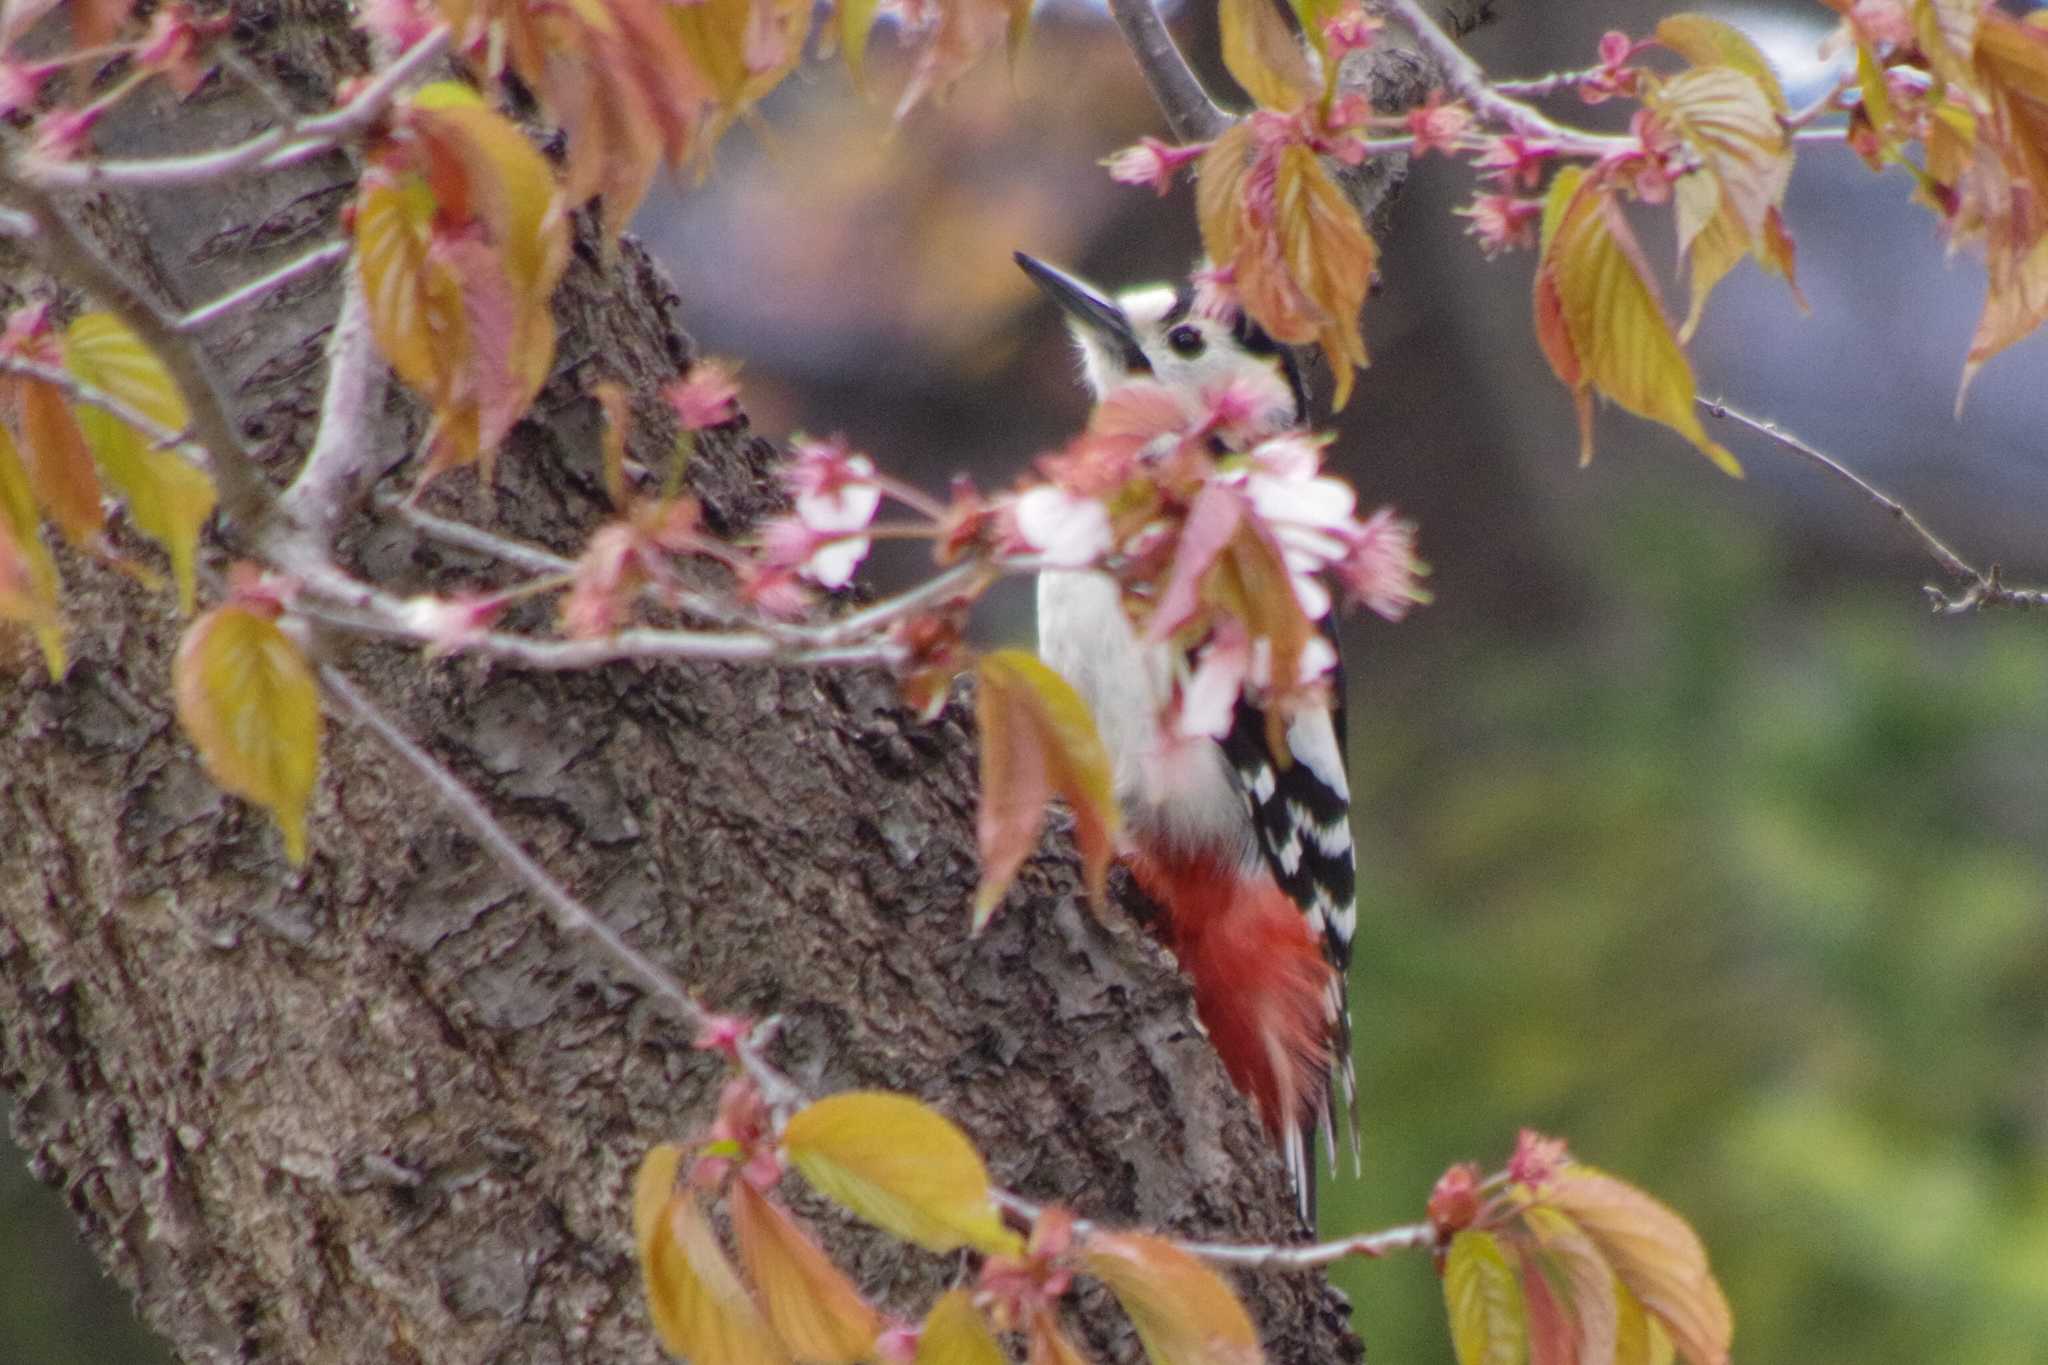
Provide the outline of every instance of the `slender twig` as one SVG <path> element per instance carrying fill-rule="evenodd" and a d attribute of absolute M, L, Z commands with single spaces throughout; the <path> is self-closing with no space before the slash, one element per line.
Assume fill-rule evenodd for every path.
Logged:
<path fill-rule="evenodd" d="M 292 528 L 289 545 L 273 547 L 280 568 L 290 572 L 299 556 L 312 555 L 325 559 L 340 519 L 361 496 L 373 475 L 374 450 L 367 431 L 380 409 L 388 372 L 373 342 L 361 279 L 350 273 L 327 348 L 328 378 L 306 462 L 278 500 Z"/>
<path fill-rule="evenodd" d="M 1210 98 L 1183 56 L 1152 0 L 1108 0 L 1111 12 L 1174 136 L 1183 143 L 1209 142 L 1219 136 L 1236 121 Z"/>
<path fill-rule="evenodd" d="M 320 682 L 342 711 L 378 738 L 421 779 L 462 826 L 543 903 L 566 934 L 586 937 L 596 944 L 615 967 L 701 1032 L 715 1023 L 715 1018 L 671 973 L 657 965 L 554 880 L 492 814 L 482 801 L 445 765 L 415 742 L 336 666 L 326 663 L 319 667 Z M 757 1040 L 749 1037 L 737 1043 L 738 1061 L 772 1105 L 790 1106 L 804 1098 L 797 1087 L 759 1055 Z"/>
<path fill-rule="evenodd" d="M 431 539 L 459 548 L 486 555 L 516 567 L 537 573 L 562 573 L 574 570 L 574 561 L 537 547 L 489 532 L 465 523 L 426 512 L 398 492 L 379 493 L 375 501 L 379 510 L 395 516 L 413 526 Z"/>
<path fill-rule="evenodd" d="M 283 169 L 330 151 L 367 129 L 398 95 L 447 52 L 452 33 L 445 25 L 434 30 L 376 76 L 341 107 L 326 115 L 279 125 L 232 146 L 208 152 L 160 158 L 59 160 L 25 155 L 13 169 L 17 176 L 42 188 L 80 189 L 117 187 L 158 188 L 207 183 L 245 171 Z"/>
<path fill-rule="evenodd" d="M 302 276 L 312 273 L 346 257 L 350 249 L 349 243 L 337 241 L 320 246 L 229 292 L 188 312 L 175 320 L 174 326 L 183 333 L 197 331 L 230 312 Z"/>
<path fill-rule="evenodd" d="M 1708 416 L 1734 423 L 1768 439 L 1848 484 L 1914 535 L 1945 572 L 1970 581 L 1964 592 L 1952 598 L 1935 584 L 1922 585 L 1934 610 L 1940 614 L 1959 614 L 1993 606 L 2029 607 L 2048 606 L 2048 589 L 2009 587 L 2000 581 L 2000 569 L 1995 563 L 1982 571 L 1963 558 L 1904 505 L 1837 460 L 1770 422 L 1733 409 L 1719 400 L 1700 398 L 1697 403 Z"/>
<path fill-rule="evenodd" d="M 91 294 L 124 321 L 157 358 L 178 388 L 191 415 L 191 435 L 208 451 L 208 464 L 220 493 L 222 508 L 231 519 L 249 531 L 259 528 L 274 508 L 272 494 L 236 427 L 232 408 L 199 351 L 150 299 L 73 227 L 46 189 L 6 174 L 13 167 L 0 164 L 0 202 L 31 216 L 37 229 L 30 248 L 50 274 Z"/>
<path fill-rule="evenodd" d="M 1439 1240 L 1436 1230 L 1425 1222 L 1308 1245 L 1244 1244 L 1202 1242 L 1168 1237 L 1178 1249 L 1213 1262 L 1242 1269 L 1315 1269 L 1352 1257 L 1376 1258 L 1397 1251 L 1435 1249 Z M 1026 1222 L 1033 1222 L 1045 1212 L 1042 1205 L 1002 1188 L 991 1191 L 998 1205 Z M 1076 1218 L 1071 1227 L 1078 1238 L 1109 1230 L 1089 1220 Z"/>
<path fill-rule="evenodd" d="M 1605 70 L 1601 65 L 1577 70 L 1554 72 L 1541 77 L 1519 80 L 1500 80 L 1491 82 L 1493 91 L 1510 99 L 1529 100 L 1545 98 L 1564 90 L 1573 88 Z"/>
<path fill-rule="evenodd" d="M 1419 0 L 1383 0 L 1385 12 L 1408 30 L 1426 57 L 1436 66 L 1450 92 L 1467 103 L 1482 121 L 1504 127 L 1523 136 L 1557 141 L 1573 148 L 1594 148 L 1625 143 L 1629 140 L 1598 136 L 1560 124 L 1522 102 L 1499 93 L 1488 80 L 1482 68 L 1425 12 Z"/>

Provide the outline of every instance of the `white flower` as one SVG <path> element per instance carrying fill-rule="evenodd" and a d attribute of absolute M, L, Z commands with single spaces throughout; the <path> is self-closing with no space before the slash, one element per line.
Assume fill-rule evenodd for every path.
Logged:
<path fill-rule="evenodd" d="M 1051 485 L 1032 487 L 1017 498 L 1014 509 L 1018 536 L 1053 566 L 1063 568 L 1085 567 L 1097 561 L 1111 547 L 1111 530 L 1106 508 L 1097 499 L 1075 496 Z"/>

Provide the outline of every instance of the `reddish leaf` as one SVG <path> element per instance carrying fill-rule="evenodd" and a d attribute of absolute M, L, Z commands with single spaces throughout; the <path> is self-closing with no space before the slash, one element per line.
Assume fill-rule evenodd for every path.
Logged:
<path fill-rule="evenodd" d="M 977 669 L 976 715 L 980 747 L 980 790 L 976 831 L 983 869 L 973 909 L 974 931 L 985 926 L 1026 857 L 1037 847 L 1047 802 L 1053 794 L 1065 798 L 1075 815 L 1075 835 L 1089 895 L 1100 905 L 1120 823 L 1111 764 L 1086 704 L 1067 681 L 1027 652 L 1008 648 L 983 657 Z"/>
<path fill-rule="evenodd" d="M 926 1249 L 942 1253 L 966 1244 L 987 1252 L 1015 1254 L 1020 1240 L 1002 1224 L 991 1198 L 987 1170 L 968 1136 L 948 1119 L 914 1099 L 884 1092 L 847 1092 L 811 1103 L 790 1118 L 782 1139 L 790 1162 L 819 1191 L 868 1221 Z"/>
<path fill-rule="evenodd" d="M 742 1261 L 775 1332 L 796 1359 L 835 1365 L 850 1365 L 868 1358 L 884 1323 L 847 1278 L 785 1212 L 743 1179 L 732 1185 L 731 1208 Z"/>
<path fill-rule="evenodd" d="M 1535 1239 L 1535 1251 L 1554 1272 L 1553 1279 L 1561 1286 L 1569 1304 L 1580 1360 L 1590 1364 L 1614 1359 L 1618 1326 L 1618 1289 L 1612 1269 L 1592 1241 L 1567 1218 L 1552 1209 L 1539 1206 L 1526 1210 L 1522 1220 Z"/>
<path fill-rule="evenodd" d="M 1574 1164 L 1543 1189 L 1542 1203 L 1571 1219 L 1600 1250 L 1620 1280 L 1668 1332 L 1679 1353 L 1693 1365 L 1719 1365 L 1728 1360 L 1733 1320 L 1724 1294 L 1710 1271 L 1704 1246 L 1682 1217 L 1646 1194 L 1594 1168 Z"/>
<path fill-rule="evenodd" d="M 1186 626 L 1202 602 L 1202 587 L 1217 559 L 1237 535 L 1245 509 L 1243 498 L 1233 489 L 1215 482 L 1205 483 L 1187 512 L 1175 545 L 1174 556 L 1147 625 L 1146 638 L 1153 643 L 1162 642 Z"/>
<path fill-rule="evenodd" d="M 269 615 L 231 603 L 196 618 L 185 634 L 174 663 L 173 677 L 178 719 L 216 781 L 226 790 L 267 808 L 280 826 L 289 859 L 297 865 L 306 853 L 305 810 L 317 777 L 320 721 L 317 685 L 302 652 Z"/>
<path fill-rule="evenodd" d="M 1306 146 L 1290 145 L 1282 151 L 1275 179 L 1282 258 L 1295 284 L 1322 314 L 1314 335 L 1328 358 L 1334 378 L 1333 408 L 1343 410 L 1353 387 L 1353 368 L 1369 364 L 1360 326 L 1360 316 L 1376 265 L 1378 250 L 1352 203 L 1330 177 L 1319 158 Z"/>
<path fill-rule="evenodd" d="M 1109 1286 L 1132 1321 L 1153 1365 L 1251 1365 L 1264 1359 L 1255 1329 L 1229 1285 L 1201 1262 L 1167 1241 L 1140 1234 L 1097 1234 L 1088 1238 L 1079 1258 L 1085 1269 Z"/>
<path fill-rule="evenodd" d="M 95 539 L 104 525 L 100 487 L 86 440 L 60 392 L 51 385 L 26 378 L 18 386 L 21 417 L 21 440 L 25 450 L 28 476 L 38 503 L 71 543 L 82 544 Z"/>
<path fill-rule="evenodd" d="M 1524 1248 L 1518 1248 L 1518 1266 L 1528 1337 L 1528 1365 L 1579 1365 L 1578 1344 L 1573 1326 L 1535 1258 Z"/>

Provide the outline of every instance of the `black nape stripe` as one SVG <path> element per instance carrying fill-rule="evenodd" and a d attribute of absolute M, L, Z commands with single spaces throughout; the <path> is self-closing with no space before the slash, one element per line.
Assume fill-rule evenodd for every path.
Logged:
<path fill-rule="evenodd" d="M 1191 311 L 1194 299 L 1194 288 L 1192 284 L 1184 281 L 1176 286 L 1173 303 L 1160 319 L 1160 326 L 1169 328 L 1187 317 Z"/>
<path fill-rule="evenodd" d="M 1295 421 L 1304 425 L 1309 419 L 1309 395 L 1298 357 L 1292 348 L 1278 343 L 1244 312 L 1240 310 L 1233 323 L 1233 337 L 1250 354 L 1277 356 L 1295 402 Z"/>

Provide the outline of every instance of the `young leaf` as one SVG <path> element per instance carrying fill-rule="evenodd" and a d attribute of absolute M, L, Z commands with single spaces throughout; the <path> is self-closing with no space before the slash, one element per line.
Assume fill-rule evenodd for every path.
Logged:
<path fill-rule="evenodd" d="M 1057 793 L 1075 812 L 1075 835 L 1089 895 L 1100 905 L 1120 822 L 1111 764 L 1086 704 L 1065 680 L 1026 651 L 1008 648 L 983 657 L 977 669 L 976 717 L 980 743 L 980 788 L 976 830 L 983 869 L 974 907 L 973 924 L 977 932 L 986 924 L 1024 860 L 1038 843 L 1047 799 Z"/>
<path fill-rule="evenodd" d="M 437 408 L 447 401 L 470 348 L 458 284 L 448 270 L 430 257 L 435 206 L 433 193 L 420 177 L 372 167 L 364 176 L 354 213 L 355 263 L 364 287 L 366 308 L 378 347 L 401 381 Z"/>
<path fill-rule="evenodd" d="M 1232 77 L 1260 107 L 1290 113 L 1305 104 L 1317 91 L 1305 54 L 1280 17 L 1275 0 L 1220 0 L 1218 13 L 1223 59 Z"/>
<path fill-rule="evenodd" d="M 160 449 L 129 425 L 98 408 L 80 406 L 73 414 L 101 472 L 126 502 L 133 525 L 167 549 L 179 588 L 181 609 L 191 611 L 196 598 L 196 555 L 199 536 L 217 501 L 210 476 L 171 451 Z M 190 421 L 185 403 L 161 363 L 124 323 L 106 313 L 87 313 L 74 320 L 66 330 L 63 365 L 74 377 L 119 399 L 164 428 L 183 432 Z"/>
<path fill-rule="evenodd" d="M 847 1092 L 814 1102 L 791 1116 L 783 1136 L 789 1161 L 817 1190 L 868 1221 L 933 1252 L 946 1252 L 965 1244 L 986 1252 L 1015 1254 L 1022 1248 L 1018 1237 L 1003 1225 L 989 1193 L 987 1170 L 971 1141 L 956 1125 L 932 1109 L 908 1097 L 882 1092 Z"/>
<path fill-rule="evenodd" d="M 1668 1332 L 1679 1353 L 1693 1365 L 1720 1365 L 1728 1360 L 1733 1324 L 1729 1306 L 1709 1267 L 1705 1249 L 1687 1222 L 1666 1206 L 1624 1182 L 1590 1167 L 1572 1164 L 1542 1188 L 1541 1202 L 1572 1220 L 1600 1250 L 1620 1280 Z"/>
<path fill-rule="evenodd" d="M 59 614 L 60 582 L 54 559 L 41 538 L 38 517 L 28 475 L 19 458 L 12 437 L 4 424 L 0 424 L 0 619 L 28 624 L 36 633 L 52 680 L 61 680 L 67 665 Z"/>
<path fill-rule="evenodd" d="M 673 1149 L 657 1148 L 644 1160 L 635 1202 L 638 1250 L 649 1314 L 665 1349 L 693 1365 L 785 1365 L 788 1358 L 726 1256 L 693 1193 L 673 1191 Z M 654 1187 L 669 1192 L 651 1217 L 643 1217 L 643 1207 L 657 1204 Z M 663 1165 L 669 1178 L 661 1181 Z"/>
<path fill-rule="evenodd" d="M 1538 268 L 1539 337 L 1543 337 L 1544 289 L 1553 290 L 1576 377 L 1575 398 L 1589 386 L 1635 414 L 1665 424 L 1682 434 L 1726 473 L 1740 478 L 1742 469 L 1731 454 L 1707 435 L 1694 408 L 1695 388 L 1691 370 L 1647 277 L 1638 246 L 1611 195 L 1574 166 L 1555 176 L 1545 210 L 1545 233 Z M 1590 408 L 1580 401 L 1581 461 L 1591 458 Z M 1572 382 L 1547 337 L 1544 348 L 1562 379 Z"/>
<path fill-rule="evenodd" d="M 312 672 L 296 644 L 267 615 L 233 603 L 208 611 L 188 627 L 173 665 L 177 716 L 212 776 L 225 790 L 268 808 L 280 827 L 290 861 L 301 864 L 306 852 L 305 809 L 317 778 L 320 720 L 317 688 Z"/>
<path fill-rule="evenodd" d="M 1491 1233 L 1469 1229 L 1456 1233 L 1445 1261 L 1443 1284 L 1453 1344 L 1459 1365 L 1522 1365 L 1528 1358 L 1528 1329 L 1518 1277 L 1498 1240 Z"/>
<path fill-rule="evenodd" d="M 1613 1271 L 1592 1241 L 1572 1222 L 1554 1210 L 1537 1205 L 1523 1213 L 1523 1222 L 1534 1237 L 1534 1252 L 1554 1274 L 1569 1302 L 1580 1361 L 1603 1362 L 1614 1359 L 1618 1329 L 1617 1286 Z"/>
<path fill-rule="evenodd" d="M 920 1333 L 914 1365 L 1008 1365 L 1007 1358 L 966 1290 L 955 1288 L 942 1295 L 927 1314 Z"/>
<path fill-rule="evenodd" d="M 774 1331 L 796 1359 L 826 1365 L 850 1365 L 868 1358 L 884 1323 L 847 1278 L 788 1215 L 743 1179 L 734 1181 L 731 1208 L 742 1261 Z"/>
<path fill-rule="evenodd" d="M 1195 1258 L 1164 1240 L 1139 1234 L 1098 1234 L 1089 1238 L 1080 1253 L 1083 1266 L 1112 1290 L 1130 1318 L 1153 1365 L 1251 1365 L 1264 1359 L 1256 1331 L 1229 1285 Z"/>
<path fill-rule="evenodd" d="M 1565 1308 L 1560 1302 L 1542 1267 L 1525 1246 L 1515 1249 L 1527 1329 L 1529 1365 L 1580 1365 L 1577 1338 Z"/>
<path fill-rule="evenodd" d="M 1351 201 L 1327 174 L 1319 158 L 1306 146 L 1291 145 L 1282 152 L 1277 170 L 1276 195 L 1282 260 L 1299 288 L 1323 314 L 1314 336 L 1327 356 L 1335 381 L 1333 409 L 1343 410 L 1353 386 L 1353 368 L 1369 364 L 1359 320 L 1379 253 Z"/>
<path fill-rule="evenodd" d="M 1675 1353 L 1668 1335 L 1658 1321 L 1645 1313 L 1641 1305 L 1625 1287 L 1616 1285 L 1617 1321 L 1613 1360 L 1615 1365 L 1673 1365 Z"/>
<path fill-rule="evenodd" d="M 1694 67 L 1726 66 L 1749 76 L 1766 95 L 1774 111 L 1783 112 L 1787 107 L 1781 84 L 1764 54 L 1744 32 L 1720 20 L 1698 12 L 1670 15 L 1659 22 L 1653 34 L 1658 42 L 1685 58 Z"/>
<path fill-rule="evenodd" d="M 95 539 L 104 524 L 100 488 L 89 447 L 61 393 L 51 385 L 26 378 L 18 386 L 21 420 L 21 443 L 25 450 L 28 478 L 41 507 L 69 541 L 80 545 Z"/>

